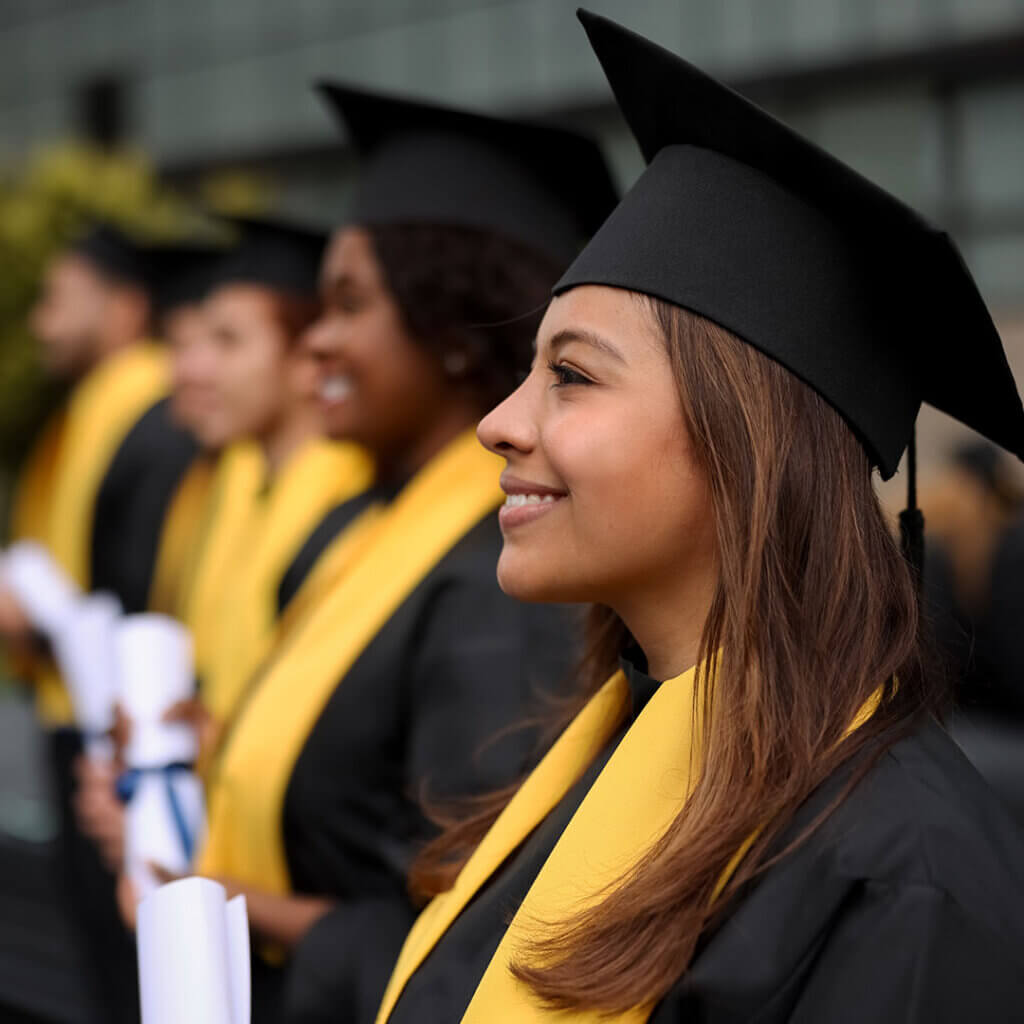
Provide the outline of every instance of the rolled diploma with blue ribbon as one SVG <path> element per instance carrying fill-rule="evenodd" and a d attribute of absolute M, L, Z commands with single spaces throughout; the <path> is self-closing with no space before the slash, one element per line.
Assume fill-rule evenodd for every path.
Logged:
<path fill-rule="evenodd" d="M 156 864 L 176 874 L 188 874 L 196 847 L 200 841 L 205 819 L 204 795 L 201 782 L 187 765 L 172 765 L 161 768 L 139 771 L 128 770 L 118 781 L 120 795 L 126 800 L 125 830 L 125 852 L 128 874 L 140 899 L 150 894 L 159 884 L 149 865 Z"/>
<path fill-rule="evenodd" d="M 126 804 L 125 847 L 127 871 L 141 899 L 158 886 L 149 864 L 156 864 L 175 873 L 188 872 L 205 815 L 202 785 L 191 770 L 197 751 L 197 739 L 186 723 L 166 723 L 162 717 L 171 706 L 193 695 L 193 667 L 189 634 L 180 623 L 163 615 L 146 614 L 125 617 L 117 627 L 115 640 L 122 705 L 132 725 L 125 752 L 126 771 L 118 782 L 120 795 Z"/>

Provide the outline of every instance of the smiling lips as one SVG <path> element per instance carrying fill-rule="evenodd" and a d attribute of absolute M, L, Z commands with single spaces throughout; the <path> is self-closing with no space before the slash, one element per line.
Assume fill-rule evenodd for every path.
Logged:
<path fill-rule="evenodd" d="M 320 397 L 326 404 L 337 404 L 345 401 L 354 393 L 354 387 L 350 377 L 339 374 L 324 377 L 320 387 Z"/>
<path fill-rule="evenodd" d="M 505 503 L 499 513 L 499 522 L 503 529 L 522 525 L 538 518 L 546 513 L 567 497 L 566 493 L 543 486 L 504 477 L 501 484 L 507 495 Z"/>

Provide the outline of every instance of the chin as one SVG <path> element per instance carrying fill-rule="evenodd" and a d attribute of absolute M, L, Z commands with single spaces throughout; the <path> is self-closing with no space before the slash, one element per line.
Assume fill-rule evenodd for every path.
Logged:
<path fill-rule="evenodd" d="M 325 434 L 331 439 L 338 441 L 354 441 L 360 444 L 362 437 L 358 420 L 353 416 L 337 413 L 326 413 L 323 420 Z"/>
<path fill-rule="evenodd" d="M 586 599 L 579 597 L 576 589 L 566 580 L 548 567 L 528 567 L 516 558 L 508 558 L 504 553 L 499 559 L 497 570 L 497 581 L 502 591 L 509 596 L 521 601 L 536 603 L 572 603 Z"/>

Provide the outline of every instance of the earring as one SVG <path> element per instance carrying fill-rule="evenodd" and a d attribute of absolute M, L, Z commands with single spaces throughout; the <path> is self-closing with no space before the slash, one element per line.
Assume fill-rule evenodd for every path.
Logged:
<path fill-rule="evenodd" d="M 469 360 L 465 352 L 458 350 L 452 350 L 445 353 L 442 359 L 442 364 L 445 371 L 450 377 L 457 377 L 463 375 L 468 367 Z"/>

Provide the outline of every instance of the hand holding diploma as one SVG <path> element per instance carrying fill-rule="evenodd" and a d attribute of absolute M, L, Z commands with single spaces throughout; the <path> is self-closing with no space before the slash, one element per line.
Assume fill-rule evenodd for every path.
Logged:
<path fill-rule="evenodd" d="M 228 901 L 224 887 L 208 879 L 190 877 L 157 888 L 139 904 L 137 915 L 137 938 L 142 1024 L 249 1024 L 251 1011 L 249 939 L 245 896 Z"/>
<path fill-rule="evenodd" d="M 125 824 L 125 857 L 128 875 L 139 897 L 145 897 L 158 883 L 149 866 L 154 863 L 172 872 L 188 872 L 204 816 L 203 788 L 191 768 L 198 749 L 194 732 L 184 722 L 166 722 L 166 710 L 192 696 L 193 676 L 190 637 L 182 625 L 164 616 L 147 614 L 127 617 L 117 628 L 115 643 L 121 688 L 121 706 L 131 725 L 124 751 L 126 769 L 118 784 L 127 808 Z"/>

